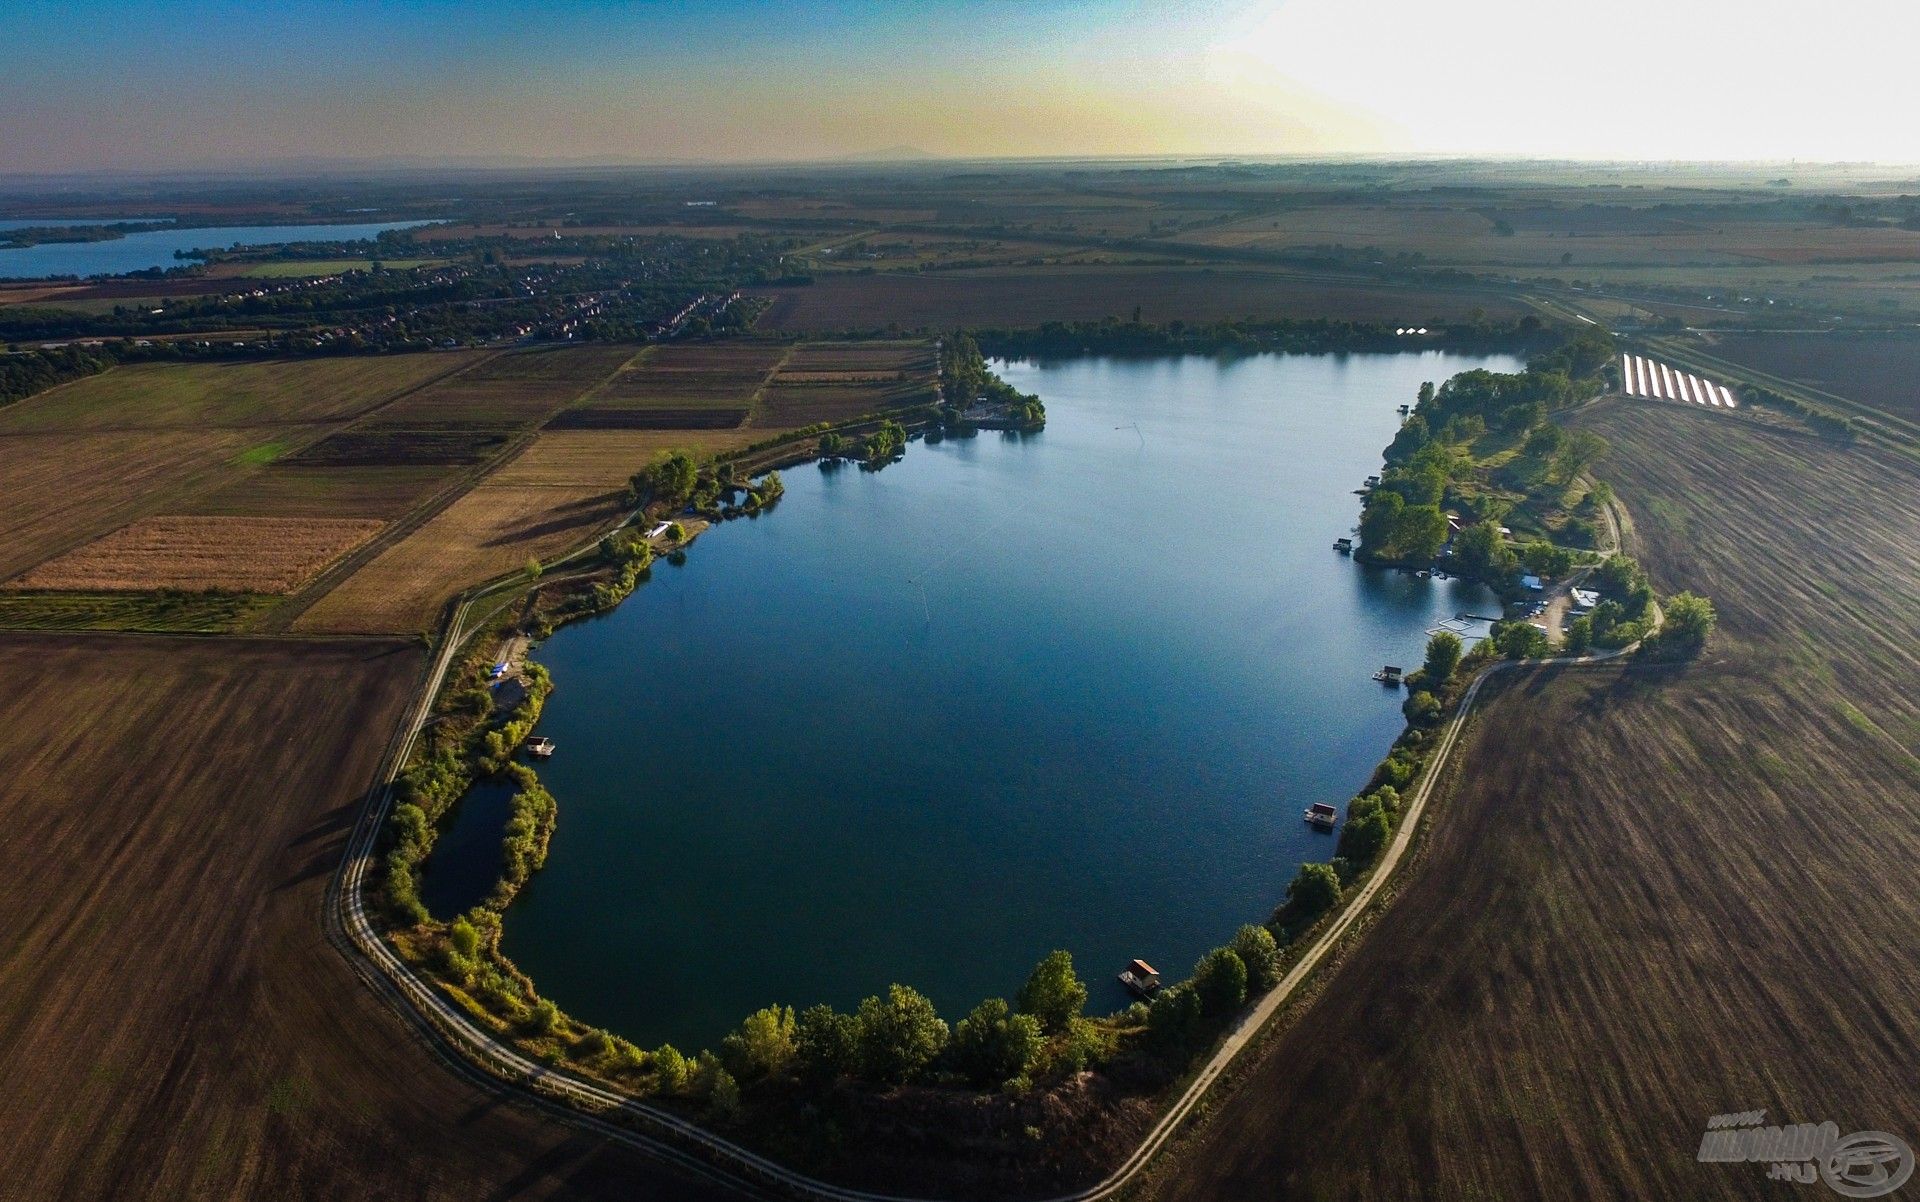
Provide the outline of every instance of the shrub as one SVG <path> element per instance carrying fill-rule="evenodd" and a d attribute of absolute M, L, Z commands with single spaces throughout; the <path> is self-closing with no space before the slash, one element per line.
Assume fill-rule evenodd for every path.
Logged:
<path fill-rule="evenodd" d="M 1017 1000 L 1019 1011 L 1036 1017 L 1049 1035 L 1065 1030 L 1068 1024 L 1082 1013 L 1089 992 L 1074 971 L 1070 952 L 1056 949 L 1036 966 L 1019 992 Z"/>
<path fill-rule="evenodd" d="M 1111 1034 L 1099 1025 L 1083 1017 L 1072 1019 L 1065 1031 L 1043 1050 L 1041 1072 L 1050 1077 L 1062 1078 L 1076 1074 L 1105 1059 L 1111 1053 L 1113 1042 Z"/>
<path fill-rule="evenodd" d="M 1403 713 L 1410 722 L 1417 726 L 1429 726 L 1437 724 L 1442 718 L 1443 708 L 1439 700 L 1429 691 L 1419 690 L 1412 693 L 1403 705 Z"/>
<path fill-rule="evenodd" d="M 479 934 L 475 927 L 465 918 L 457 918 L 451 923 L 448 933 L 450 946 L 460 955 L 470 959 L 477 954 L 481 942 Z"/>
<path fill-rule="evenodd" d="M 1149 1038 L 1158 1046 L 1168 1049 L 1185 1049 L 1196 1041 L 1204 1023 L 1202 1002 L 1190 984 L 1184 982 L 1160 991 L 1151 1003 L 1148 1016 Z"/>
<path fill-rule="evenodd" d="M 550 1000 L 542 998 L 534 1005 L 527 1021 L 528 1028 L 532 1034 L 539 1036 L 551 1035 L 557 1030 L 560 1022 L 560 1016 L 557 1006 Z"/>

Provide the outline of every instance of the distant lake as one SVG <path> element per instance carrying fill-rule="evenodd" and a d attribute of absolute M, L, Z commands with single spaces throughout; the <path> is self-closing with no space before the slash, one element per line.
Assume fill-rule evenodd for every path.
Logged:
<path fill-rule="evenodd" d="M 104 242 L 50 243 L 21 248 L 0 249 L 0 278 L 30 279 L 74 275 L 81 276 L 110 275 L 183 265 L 191 260 L 175 259 L 175 252 L 203 248 L 230 249 L 237 246 L 312 241 L 339 241 L 371 239 L 388 230 L 413 228 L 429 222 L 411 221 L 381 223 L 174 228 L 134 233 Z M 165 220 L 161 218 L 131 218 L 72 220 L 46 219 L 0 221 L 0 229 L 112 224 L 121 221 Z"/>
<path fill-rule="evenodd" d="M 535 653 L 556 681 L 540 728 L 559 748 L 538 770 L 561 807 L 548 864 L 506 916 L 504 950 L 567 1012 L 652 1045 L 711 1046 L 751 1010 L 774 1002 L 849 1007 L 895 980 L 917 986 L 955 1020 L 985 995 L 1011 996 L 1047 950 L 1070 948 L 1101 1012 L 1126 1005 L 1113 974 L 1137 955 L 1176 978 L 1244 922 L 1267 918 L 1302 861 L 1329 859 L 1335 842 L 1301 821 L 1308 802 L 1344 802 L 1366 779 L 1400 729 L 1402 696 L 1369 679 L 1381 663 L 1418 664 L 1429 626 L 1495 604 L 1484 589 L 1361 567 L 1330 549 L 1357 521 L 1356 487 L 1372 472 L 1420 384 L 1475 367 L 1517 371 L 1515 359 L 1428 354 L 1100 359 L 1001 365 L 1003 377 L 1047 402 L 1045 432 L 920 443 L 883 472 L 796 467 L 774 513 L 717 527 L 609 615 L 561 630 Z M 458 818 L 493 826 L 446 837 L 495 861 L 501 805 L 487 797 Z M 479 899 L 486 873 L 463 900 L 433 886 L 435 873 L 460 874 L 457 849 L 427 871 L 438 914 Z"/>

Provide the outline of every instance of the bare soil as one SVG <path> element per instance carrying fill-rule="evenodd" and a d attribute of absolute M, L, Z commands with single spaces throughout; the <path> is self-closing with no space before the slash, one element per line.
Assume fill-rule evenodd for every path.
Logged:
<path fill-rule="evenodd" d="M 321 933 L 322 897 L 392 726 L 422 666 L 418 649 L 395 641 L 309 642 L 90 635 L 0 635 L 0 763 L 1 874 L 8 883 L 0 965 L 0 1067 L 10 1086 L 0 1110 L 0 1196 L 7 1199 L 516 1198 L 700 1198 L 705 1192 L 454 1076 L 358 978 Z"/>

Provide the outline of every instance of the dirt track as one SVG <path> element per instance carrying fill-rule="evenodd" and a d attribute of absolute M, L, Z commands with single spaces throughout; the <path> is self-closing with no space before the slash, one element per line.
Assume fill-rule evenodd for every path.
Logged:
<path fill-rule="evenodd" d="M 0 671 L 10 686 L 0 702 L 0 875 L 8 881 L 0 956 L 0 1072 L 10 1085 L 0 1109 L 0 1198 L 339 1198 L 704 1197 L 650 1166 L 457 1080 L 357 978 L 321 934 L 321 900 L 350 822 L 421 662 L 418 651 L 403 642 L 285 642 L 77 636 L 0 636 Z"/>
<path fill-rule="evenodd" d="M 1835 1120 L 1843 1132 L 1879 1127 L 1920 1143 L 1920 1019 L 1910 1001 L 1920 956 L 1910 934 L 1920 922 L 1920 767 L 1913 755 L 1920 718 L 1910 685 L 1920 667 L 1920 524 L 1893 497 L 1913 495 L 1915 479 L 1891 459 L 1709 422 L 1682 411 L 1609 403 L 1585 418 L 1617 447 L 1603 471 L 1635 512 L 1638 547 L 1663 587 L 1702 586 L 1719 600 L 1724 626 L 1705 662 L 1682 670 L 1546 670 L 1506 679 L 1477 720 L 1455 790 L 1435 808 L 1430 840 L 1393 904 L 1306 1010 L 1160 1171 L 1149 1196 L 1168 1198 L 1781 1198 L 1762 1166 L 1699 1165 L 1692 1159 L 1709 1114 L 1766 1107 L 1774 1122 Z"/>

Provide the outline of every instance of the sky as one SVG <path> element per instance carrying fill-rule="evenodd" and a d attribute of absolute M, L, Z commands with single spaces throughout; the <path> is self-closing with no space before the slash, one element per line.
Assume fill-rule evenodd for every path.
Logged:
<path fill-rule="evenodd" d="M 901 149 L 958 157 L 1370 154 L 1539 156 L 1557 158 L 1920 162 L 1920 74 L 1909 63 L 1920 36 L 1920 5 L 1908 0 L 1611 0 L 1604 4 L 1563 0 L 1161 0 L 801 2 L 543 3 L 536 0 L 126 3 L 8 0 L 0 27 L 0 172 L 62 172 L 260 165 L 303 159 L 543 159 L 621 162 L 818 160 Z"/>

